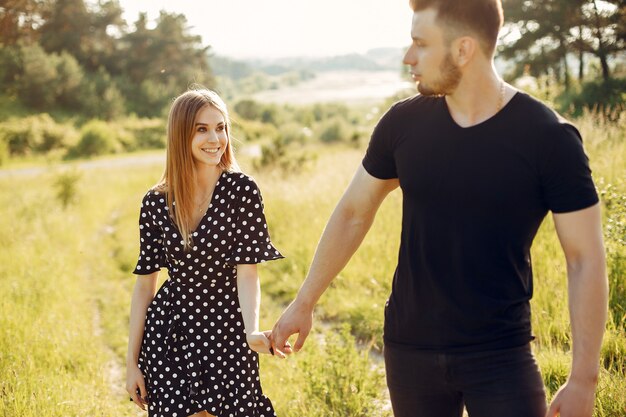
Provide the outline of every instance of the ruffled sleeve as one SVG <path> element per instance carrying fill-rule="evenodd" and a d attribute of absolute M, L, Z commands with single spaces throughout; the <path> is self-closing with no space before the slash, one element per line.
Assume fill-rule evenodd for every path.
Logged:
<path fill-rule="evenodd" d="M 164 258 L 164 251 L 162 233 L 160 227 L 156 224 L 155 219 L 151 211 L 154 201 L 152 201 L 156 196 L 154 192 L 150 191 L 144 196 L 140 212 L 139 222 L 140 250 L 137 263 L 133 273 L 139 275 L 147 275 L 159 270 L 163 266 Z"/>
<path fill-rule="evenodd" d="M 244 264 L 255 264 L 284 257 L 272 244 L 266 221 L 261 193 L 256 183 L 250 178 L 242 174 L 242 180 L 237 182 L 236 186 L 237 204 L 237 219 L 234 232 L 235 236 L 235 243 L 231 251 L 224 260 L 231 265 Z"/>

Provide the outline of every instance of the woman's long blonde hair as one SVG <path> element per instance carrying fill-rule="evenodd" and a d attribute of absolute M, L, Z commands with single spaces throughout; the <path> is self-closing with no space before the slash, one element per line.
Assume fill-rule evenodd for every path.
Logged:
<path fill-rule="evenodd" d="M 228 140 L 226 148 L 218 166 L 223 171 L 240 171 L 232 148 L 230 135 L 231 125 L 226 105 L 216 92 L 206 89 L 190 89 L 176 98 L 173 103 L 169 113 L 167 129 L 167 141 L 166 166 L 161 179 L 154 188 L 166 194 L 169 213 L 181 234 L 185 249 L 189 249 L 192 244 L 192 237 L 191 222 L 194 209 L 194 199 L 196 183 L 196 171 L 191 149 L 191 144 L 194 134 L 194 123 L 198 111 L 206 106 L 212 106 L 223 115 L 225 122 L 225 129 Z"/>

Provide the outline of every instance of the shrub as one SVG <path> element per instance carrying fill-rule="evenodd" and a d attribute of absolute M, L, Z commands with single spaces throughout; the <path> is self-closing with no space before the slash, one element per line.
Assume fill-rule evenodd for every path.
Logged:
<path fill-rule="evenodd" d="M 87 157 L 111 153 L 118 151 L 120 147 L 120 143 L 116 139 L 111 133 L 111 129 L 107 123 L 99 120 L 93 120 L 82 126 L 80 137 L 80 141 L 68 151 L 68 158 Z"/>
<path fill-rule="evenodd" d="M 9 152 L 8 147 L 5 141 L 1 138 L 0 139 L 0 166 L 2 166 L 9 158 Z"/>
<path fill-rule="evenodd" d="M 75 135 L 75 129 L 70 125 L 57 123 L 46 113 L 20 118 L 12 118 L 0 125 L 0 139 L 4 142 L 10 155 L 24 155 L 32 153 L 45 153 L 55 149 L 67 147 Z"/>
<path fill-rule="evenodd" d="M 236 103 L 233 108 L 236 113 L 241 117 L 247 120 L 258 120 L 261 110 L 259 103 L 249 99 L 245 99 Z"/>
<path fill-rule="evenodd" d="M 288 123 L 280 127 L 279 134 L 281 137 L 283 142 L 287 144 L 294 143 L 298 143 L 302 144 L 306 142 L 311 136 L 311 130 L 296 123 Z"/>
<path fill-rule="evenodd" d="M 232 135 L 233 137 L 243 141 L 255 141 L 260 139 L 273 138 L 278 135 L 278 130 L 273 125 L 251 120 L 238 120 L 233 123 L 233 130 Z"/>
<path fill-rule="evenodd" d="M 573 88 L 560 94 L 556 99 L 559 106 L 560 111 L 566 112 L 572 116 L 577 117 L 581 116 L 585 109 L 591 109 L 600 113 L 612 120 L 617 120 L 620 114 L 626 106 L 626 78 L 620 79 L 611 79 L 607 81 L 595 81 L 583 83 L 579 89 Z"/>
<path fill-rule="evenodd" d="M 64 208 L 65 208 L 76 200 L 78 183 L 82 175 L 79 171 L 68 170 L 58 174 L 54 181 L 54 186 L 56 189 L 56 196 Z"/>
<path fill-rule="evenodd" d="M 122 129 L 132 136 L 135 149 L 163 149 L 166 145 L 166 125 L 164 120 L 156 118 L 152 119 L 146 118 L 128 118 L 119 122 Z"/>
<path fill-rule="evenodd" d="M 279 135 L 272 139 L 272 141 L 261 146 L 261 157 L 253 161 L 254 168 L 259 170 L 265 168 L 277 168 L 285 172 L 299 172 L 307 168 L 311 163 L 317 159 L 317 154 L 307 149 L 302 149 L 294 150 L 295 147 L 287 143 L 283 137 Z"/>
<path fill-rule="evenodd" d="M 7 147 L 10 155 L 24 155 L 28 154 L 32 151 L 36 138 L 36 134 L 31 127 L 25 123 L 17 122 L 13 119 L 8 122 L 4 123 L 0 127 L 0 136 Z"/>
<path fill-rule="evenodd" d="M 68 124 L 57 124 L 49 115 L 44 113 L 30 118 L 26 118 L 32 120 L 33 124 L 36 124 L 41 133 L 37 138 L 38 139 L 34 146 L 34 150 L 39 153 L 45 153 L 55 149 L 66 148 L 72 143 L 76 135 L 76 131 L 72 125 Z M 27 119 L 26 124 L 31 121 Z"/>
<path fill-rule="evenodd" d="M 351 130 L 347 124 L 343 119 L 337 117 L 329 120 L 321 124 L 319 138 L 323 142 L 328 143 L 333 142 L 337 142 L 343 140 L 348 140 L 351 138 L 352 134 Z"/>

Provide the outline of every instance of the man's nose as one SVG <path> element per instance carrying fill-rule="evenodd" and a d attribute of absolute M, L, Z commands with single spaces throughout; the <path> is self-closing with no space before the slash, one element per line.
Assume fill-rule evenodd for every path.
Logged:
<path fill-rule="evenodd" d="M 411 66 L 415 66 L 417 62 L 416 55 L 414 51 L 412 46 L 410 47 L 409 47 L 404 56 L 403 60 L 403 64 Z"/>

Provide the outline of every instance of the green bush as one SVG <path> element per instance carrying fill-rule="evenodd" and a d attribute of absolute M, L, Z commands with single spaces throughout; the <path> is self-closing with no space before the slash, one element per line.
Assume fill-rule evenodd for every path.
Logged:
<path fill-rule="evenodd" d="M 573 88 L 560 94 L 556 99 L 560 111 L 567 113 L 574 117 L 580 117 L 586 109 L 590 109 L 600 113 L 612 120 L 617 120 L 620 114 L 626 107 L 626 78 L 619 79 L 611 79 L 607 81 L 595 81 L 583 83 L 579 88 Z"/>
<path fill-rule="evenodd" d="M 65 148 L 71 144 L 76 134 L 75 130 L 70 124 L 58 124 L 46 113 L 29 116 L 22 118 L 12 118 L 0 124 L 0 140 L 4 142 L 10 155 L 25 155 L 33 153 L 45 153 L 55 149 Z"/>
<path fill-rule="evenodd" d="M 247 120 L 258 120 L 261 110 L 261 105 L 253 100 L 248 99 L 244 99 L 236 103 L 233 108 L 236 113 L 241 117 Z"/>
<path fill-rule="evenodd" d="M 68 170 L 58 174 L 54 180 L 54 186 L 56 190 L 56 197 L 62 203 L 63 208 L 67 208 L 72 203 L 76 201 L 79 181 L 83 174 L 79 171 Z"/>
<path fill-rule="evenodd" d="M 256 141 L 262 139 L 273 138 L 278 135 L 278 130 L 273 125 L 251 120 L 235 120 L 233 124 L 233 129 L 232 136 L 242 141 Z"/>
<path fill-rule="evenodd" d="M 17 123 L 13 120 L 3 123 L 0 127 L 0 136 L 8 148 L 8 152 L 12 155 L 26 155 L 30 153 L 34 146 L 35 136 L 31 127 L 25 124 Z"/>
<path fill-rule="evenodd" d="M 120 148 L 120 143 L 111 131 L 109 124 L 99 120 L 93 120 L 82 126 L 80 137 L 80 141 L 68 151 L 68 158 L 87 157 L 112 153 L 117 152 Z"/>
<path fill-rule="evenodd" d="M 0 166 L 4 165 L 4 164 L 9 158 L 9 152 L 8 147 L 6 143 L 3 139 L 0 138 Z"/>
<path fill-rule="evenodd" d="M 306 142 L 311 136 L 311 129 L 304 127 L 297 123 L 293 123 L 288 123 L 282 126 L 279 131 L 279 135 L 281 136 L 283 142 L 287 144 L 294 143 L 298 143 L 302 144 Z"/>
<path fill-rule="evenodd" d="M 119 124 L 123 130 L 129 133 L 133 138 L 134 149 L 161 149 L 166 147 L 166 124 L 164 120 L 156 118 L 151 119 L 147 118 L 140 118 L 132 117 L 120 121 Z"/>
<path fill-rule="evenodd" d="M 322 123 L 319 129 L 319 139 L 323 142 L 328 143 L 342 141 L 342 140 L 347 141 L 352 137 L 352 132 L 346 121 L 338 117 L 336 117 Z"/>
<path fill-rule="evenodd" d="M 39 153 L 45 153 L 57 149 L 65 148 L 74 142 L 77 135 L 77 133 L 74 127 L 68 124 L 57 124 L 46 114 L 40 115 L 41 125 L 41 135 L 38 139 L 40 140 L 35 145 L 35 151 Z"/>

